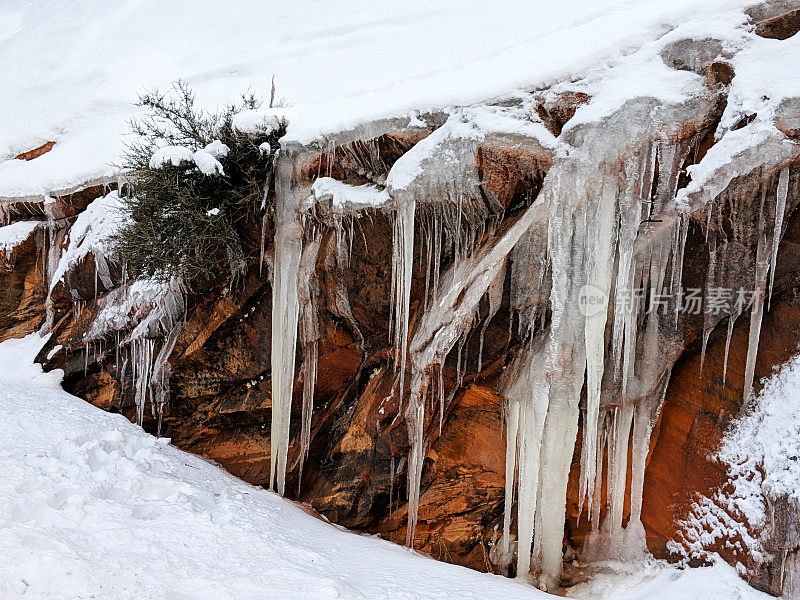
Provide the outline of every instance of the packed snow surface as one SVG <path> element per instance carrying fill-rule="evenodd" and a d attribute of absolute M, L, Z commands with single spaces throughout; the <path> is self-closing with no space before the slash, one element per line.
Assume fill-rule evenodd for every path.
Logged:
<path fill-rule="evenodd" d="M 294 504 L 266 490 L 250 486 L 203 459 L 178 450 L 165 440 L 152 437 L 119 415 L 106 413 L 60 389 L 60 372 L 44 373 L 31 359 L 46 340 L 37 334 L 0 344 L 0 495 L 0 599 L 116 598 L 191 600 L 244 599 L 318 600 L 333 598 L 366 600 L 467 599 L 501 598 L 509 600 L 556 597 L 503 578 L 435 561 L 388 542 L 351 533 L 312 517 Z M 748 587 L 727 564 L 681 571 L 660 563 L 620 566 L 570 590 L 570 596 L 587 600 L 674 600 L 762 600 L 768 597 Z"/>
<path fill-rule="evenodd" d="M 503 578 L 435 561 L 385 541 L 350 533 L 313 517 L 294 504 L 260 488 L 250 486 L 200 458 L 180 451 L 163 439 L 155 439 L 119 415 L 106 413 L 59 389 L 60 372 L 44 373 L 31 359 L 45 340 L 34 335 L 0 344 L 0 523 L 0 598 L 121 598 L 190 600 L 268 598 L 311 600 L 335 598 L 385 600 L 500 598 L 518 600 L 544 597 L 544 593 Z"/>
<path fill-rule="evenodd" d="M 659 561 L 653 561 L 633 565 L 611 561 L 598 566 L 602 569 L 587 582 L 568 589 L 567 597 L 582 600 L 768 600 L 773 597 L 749 587 L 737 574 L 735 570 L 718 558 L 713 566 L 704 568 L 689 568 L 681 570 L 669 566 Z"/>
<path fill-rule="evenodd" d="M 719 19 L 727 21 L 754 0 L 577 0 L 558 2 L 455 0 L 379 3 L 357 0 L 292 2 L 244 0 L 233 3 L 198 0 L 190 5 L 144 0 L 54 2 L 41 0 L 0 6 L 0 107 L 0 198 L 34 196 L 68 190 L 83 183 L 115 177 L 137 94 L 184 78 L 195 91 L 201 104 L 213 109 L 250 90 L 268 99 L 273 74 L 277 93 L 290 112 L 288 138 L 304 141 L 374 118 L 476 101 L 577 76 L 603 60 L 612 60 L 656 38 L 671 28 L 691 20 L 711 30 Z M 13 157 L 53 140 L 53 149 L 35 160 L 23 161 Z M 242 116 L 240 126 L 277 122 L 273 113 Z"/>

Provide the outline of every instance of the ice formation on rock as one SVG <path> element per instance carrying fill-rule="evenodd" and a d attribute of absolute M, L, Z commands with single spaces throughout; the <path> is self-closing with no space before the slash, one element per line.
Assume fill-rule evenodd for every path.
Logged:
<path fill-rule="evenodd" d="M 139 280 L 119 286 L 99 299 L 97 313 L 85 336 L 87 351 L 91 344 L 100 344 L 113 333 L 117 338 L 115 344 L 118 350 L 128 345 L 128 355 L 123 362 L 120 378 L 124 381 L 129 367 L 133 385 L 134 399 L 137 410 L 137 424 L 143 424 L 145 407 L 149 402 L 152 414 L 157 420 L 157 429 L 160 434 L 163 409 L 169 398 L 169 380 L 171 371 L 168 360 L 185 322 L 185 292 L 179 279 L 166 282 L 150 280 Z"/>
<path fill-rule="evenodd" d="M 504 522 L 495 557 L 506 571 L 516 555 L 516 573 L 546 590 L 555 590 L 560 582 L 568 476 L 580 426 L 579 505 L 591 528 L 581 553 L 587 559 L 637 559 L 647 552 L 641 516 L 646 459 L 673 367 L 690 336 L 699 335 L 704 349 L 716 324 L 727 318 L 729 338 L 742 304 L 718 311 L 709 310 L 715 289 L 752 287 L 745 397 L 750 395 L 764 299 L 771 293 L 790 184 L 789 162 L 797 158 L 797 148 L 764 117 L 745 127 L 733 127 L 726 112 L 709 151 L 726 93 L 717 83 L 709 84 L 709 65 L 742 44 L 747 37 L 733 20 L 717 25 L 729 38 L 688 39 L 680 29 L 583 79 L 554 86 L 544 95 L 579 92 L 588 99 L 553 136 L 543 125 L 529 97 L 519 96 L 491 105 L 454 109 L 446 120 L 390 165 L 378 154 L 375 139 L 399 123 L 381 121 L 306 145 L 285 144 L 278 169 L 277 225 L 273 317 L 272 485 L 283 493 L 299 317 L 303 363 L 303 408 L 300 455 L 308 453 L 317 339 L 313 270 L 320 248 L 320 226 L 335 229 L 337 265 L 344 264 L 346 225 L 358 211 L 383 211 L 392 221 L 391 341 L 396 393 L 408 426 L 408 544 L 413 546 L 425 456 L 435 429 L 429 407 L 438 408 L 439 425 L 463 380 L 466 337 L 478 331 L 477 366 L 482 367 L 484 335 L 508 288 L 513 326 L 522 341 L 501 380 L 507 441 Z M 547 154 L 540 188 L 510 215 L 485 186 L 485 174 L 476 167 L 481 150 L 500 139 L 518 154 Z M 702 290 L 684 290 L 684 256 L 691 222 L 705 235 L 708 266 Z M 755 276 L 748 282 L 728 267 L 735 246 L 753 263 Z M 337 152 L 355 168 L 354 183 L 332 179 L 330 166 Z M 410 312 L 412 276 L 417 258 L 425 280 L 417 315 Z M 757 165 L 772 183 L 754 192 L 735 178 L 749 179 Z M 455 354 L 455 386 L 445 384 L 443 372 L 450 353 Z M 516 542 L 511 528 L 516 514 Z"/>

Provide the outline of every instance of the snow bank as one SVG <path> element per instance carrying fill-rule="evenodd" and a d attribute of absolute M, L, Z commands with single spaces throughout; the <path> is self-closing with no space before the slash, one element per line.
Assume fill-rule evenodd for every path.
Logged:
<path fill-rule="evenodd" d="M 635 565 L 610 562 L 600 566 L 602 571 L 593 575 L 589 582 L 577 585 L 568 590 L 567 597 L 584 600 L 767 600 L 773 597 L 750 587 L 739 577 L 734 569 L 719 559 L 712 567 L 678 569 L 663 562 L 655 561 Z"/>
<path fill-rule="evenodd" d="M 4 83 L 0 90 L 0 197 L 37 196 L 116 176 L 137 94 L 183 77 L 193 88 L 202 107 L 215 108 L 249 89 L 265 97 L 274 73 L 278 99 L 284 99 L 292 114 L 286 139 L 306 141 L 371 119 L 472 102 L 581 75 L 602 60 L 613 59 L 661 35 L 671 27 L 689 21 L 710 25 L 724 14 L 737 14 L 754 0 L 625 0 L 550 2 L 444 0 L 433 6 L 424 0 L 377 4 L 361 0 L 319 3 L 306 0 L 291 2 L 244 0 L 233 6 L 208 0 L 197 0 L 191 9 L 154 0 L 125 0 L 111 4 L 98 0 L 81 0 L 69 3 L 38 2 L 0 9 L 0 68 Z M 13 157 L 40 144 L 41 140 L 57 142 L 50 152 L 32 161 L 16 161 Z"/>
<path fill-rule="evenodd" d="M 385 599 L 395 600 L 504 598 L 510 600 L 545 598 L 543 593 L 508 580 L 435 561 L 377 538 L 352 534 L 307 514 L 304 510 L 270 492 L 245 483 L 197 456 L 189 455 L 133 426 L 122 415 L 106 413 L 59 389 L 60 372 L 45 373 L 31 360 L 46 339 L 34 335 L 0 344 L 0 472 L 0 598 L 68 598 L 264 600 Z"/>

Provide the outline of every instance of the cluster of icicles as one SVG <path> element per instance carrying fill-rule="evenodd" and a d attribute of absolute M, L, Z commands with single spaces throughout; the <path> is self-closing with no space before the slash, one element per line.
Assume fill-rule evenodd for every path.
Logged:
<path fill-rule="evenodd" d="M 506 228 L 487 226 L 495 216 L 469 185 L 454 184 L 443 199 L 439 186 L 425 199 L 396 193 L 383 208 L 393 219 L 392 286 L 392 341 L 396 374 L 395 393 L 410 400 L 405 408 L 410 444 L 408 463 L 408 543 L 413 545 L 426 447 L 425 407 L 438 404 L 440 417 L 461 383 L 461 352 L 467 334 L 478 325 L 482 335 L 501 303 L 505 278 L 510 276 L 511 307 L 518 314 L 521 337 L 528 341 L 506 370 L 504 389 L 507 438 L 506 496 L 503 534 L 495 553 L 498 562 L 507 566 L 516 554 L 518 577 L 532 579 L 541 589 L 556 589 L 561 572 L 567 484 L 583 404 L 580 487 L 580 501 L 593 528 L 583 548 L 584 556 L 627 558 L 646 552 L 641 515 L 645 464 L 652 432 L 664 398 L 672 365 L 680 352 L 663 340 L 680 339 L 682 272 L 690 217 L 679 210 L 675 200 L 680 170 L 690 151 L 690 142 L 646 142 L 624 165 L 625 178 L 609 176 L 588 154 L 554 163 L 537 198 Z M 313 274 L 320 240 L 319 222 L 308 228 L 289 201 L 279 197 L 274 280 L 272 355 L 273 388 L 272 485 L 282 494 L 284 489 L 298 326 L 304 362 L 304 379 L 300 460 L 308 453 L 318 332 Z M 788 168 L 781 169 L 775 194 L 762 193 L 755 233 L 750 222 L 734 223 L 733 239 L 716 240 L 711 220 L 722 218 L 722 202 L 708 205 L 710 262 L 706 288 L 733 283 L 714 260 L 723 246 L 746 246 L 755 256 L 755 276 L 744 396 L 751 394 L 764 298 L 772 287 L 789 181 Z M 415 227 L 423 233 L 421 261 L 427 260 L 424 309 L 409 340 L 410 304 Z M 452 393 L 445 393 L 442 370 L 447 355 L 458 347 L 458 381 Z M 588 314 L 580 308 L 587 292 L 600 298 L 600 308 Z M 631 474 L 630 518 L 624 522 L 624 505 L 628 470 Z M 655 291 L 668 293 L 669 301 L 647 310 Z M 650 294 L 631 303 L 621 296 L 639 288 Z M 728 342 L 741 305 L 729 312 Z M 337 241 L 346 237 L 340 217 L 335 222 Z M 706 323 L 703 335 L 703 349 L 716 322 Z M 518 539 L 514 543 L 511 526 L 516 505 Z M 452 260 L 448 269 L 439 273 L 444 251 Z M 481 314 L 481 300 L 488 298 L 489 314 Z M 607 497 L 601 498 L 604 481 Z"/>
<path fill-rule="evenodd" d="M 144 420 L 145 408 L 149 404 L 160 436 L 164 408 L 169 399 L 169 380 L 171 372 L 168 359 L 185 322 L 186 307 L 182 283 L 176 279 L 170 282 L 144 281 L 131 282 L 123 281 L 121 287 L 115 287 L 112 278 L 109 257 L 93 249 L 89 249 L 93 256 L 95 300 L 99 302 L 97 315 L 84 337 L 84 371 L 88 370 L 91 356 L 96 361 L 104 355 L 108 335 L 114 331 L 113 347 L 116 351 L 116 365 L 120 381 L 124 381 L 130 371 L 136 414 L 136 421 L 140 426 Z M 72 247 L 64 249 L 71 231 L 64 219 L 54 219 L 46 210 L 48 219 L 44 221 L 38 240 L 45 290 L 46 319 L 41 332 L 47 334 L 54 325 L 55 313 L 52 296 L 60 277 L 69 288 L 67 276 L 70 270 L 67 257 Z M 86 301 L 80 298 L 75 290 L 70 290 L 72 297 L 72 317 L 75 322 L 79 319 Z M 103 296 L 98 296 L 101 289 L 112 290 Z M 0 214 L 0 223 L 7 219 L 7 215 Z M 121 351 L 125 345 L 129 349 L 126 354 Z M 125 329 L 130 329 L 125 336 L 120 332 Z"/>

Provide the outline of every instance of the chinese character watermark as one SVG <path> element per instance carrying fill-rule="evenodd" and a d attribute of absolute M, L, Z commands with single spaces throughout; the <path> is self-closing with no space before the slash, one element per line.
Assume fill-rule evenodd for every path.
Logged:
<path fill-rule="evenodd" d="M 614 295 L 613 306 L 616 314 L 637 312 L 646 307 L 648 313 L 654 312 L 664 314 L 669 312 L 693 315 L 707 314 L 715 316 L 736 314 L 749 309 L 761 299 L 762 290 L 748 290 L 743 288 L 709 287 L 705 291 L 701 288 L 680 288 L 674 291 L 654 288 L 638 288 L 617 290 Z M 591 317 L 609 309 L 609 296 L 602 290 L 588 283 L 580 289 L 578 301 L 580 314 Z"/>

